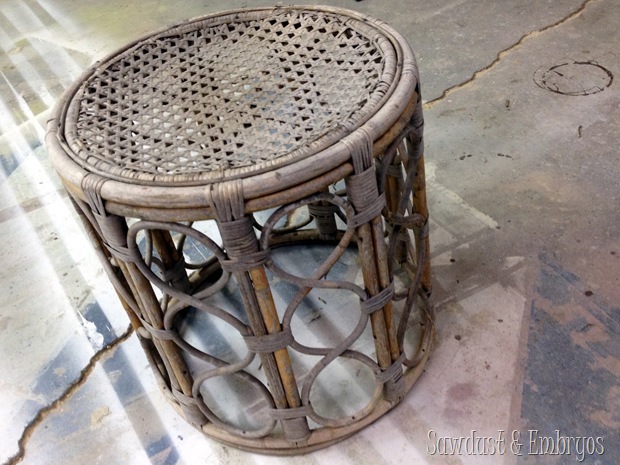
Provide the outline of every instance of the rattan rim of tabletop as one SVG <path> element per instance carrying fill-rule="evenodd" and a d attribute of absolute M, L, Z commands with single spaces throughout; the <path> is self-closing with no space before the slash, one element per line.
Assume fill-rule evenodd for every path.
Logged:
<path fill-rule="evenodd" d="M 290 6 L 231 10 L 190 20 L 187 25 L 213 17 L 224 17 L 254 11 L 280 13 L 289 9 L 325 12 L 354 19 L 368 24 L 390 40 L 397 55 L 396 69 L 391 88 L 380 107 L 353 131 L 330 145 L 309 156 L 276 166 L 271 169 L 246 173 L 241 179 L 245 199 L 255 199 L 270 195 L 324 175 L 348 162 L 351 156 L 351 143 L 362 131 L 374 142 L 385 134 L 399 118 L 413 97 L 417 86 L 417 66 L 414 55 L 408 43 L 399 33 L 384 22 L 360 13 L 345 9 L 325 6 Z M 195 185 L 143 185 L 108 177 L 101 190 L 102 198 L 120 206 L 127 206 L 131 210 L 210 208 L 210 186 L 213 181 L 207 180 Z M 59 102 L 49 123 L 46 144 L 53 163 L 68 190 L 79 198 L 84 199 L 81 184 L 82 180 L 91 170 L 86 170 L 68 155 L 73 149 L 67 143 L 63 130 L 71 97 L 77 90 L 83 79 L 78 79 Z M 164 33 L 168 29 L 140 38 L 101 61 L 114 57 L 148 37 Z M 92 74 L 99 62 L 85 72 L 84 77 Z"/>

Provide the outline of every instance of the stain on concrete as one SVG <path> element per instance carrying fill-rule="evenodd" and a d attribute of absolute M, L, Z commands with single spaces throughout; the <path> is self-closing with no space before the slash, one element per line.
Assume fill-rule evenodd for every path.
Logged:
<path fill-rule="evenodd" d="M 12 153 L 2 154 L 0 152 L 0 171 L 7 177 L 13 173 L 17 169 L 19 165 L 19 161 L 17 157 Z"/>
<path fill-rule="evenodd" d="M 547 266 L 542 267 L 539 272 L 539 278 L 536 291 L 542 297 L 555 305 L 560 305 L 568 303 L 571 297 L 570 286 L 578 282 L 580 278 L 569 271 L 563 269 L 558 263 L 552 253 L 547 252 L 543 252 L 539 255 L 539 259 Z"/>
<path fill-rule="evenodd" d="M 447 393 L 447 397 L 452 400 L 456 402 L 463 402 L 468 400 L 476 394 L 476 387 L 474 383 L 468 382 L 456 384 L 449 389 Z"/>
<path fill-rule="evenodd" d="M 612 308 L 602 308 L 583 295 L 583 284 L 578 276 L 563 267 L 552 255 L 542 255 L 537 294 L 532 302 L 521 416 L 524 434 L 537 430 L 539 435 L 554 437 L 559 429 L 561 436 L 602 438 L 604 454 L 584 455 L 582 463 L 605 465 L 617 465 L 620 461 L 620 364 L 620 310 Z M 517 463 L 555 464 L 577 463 L 574 450 L 572 455 L 533 454 L 519 457 Z"/>

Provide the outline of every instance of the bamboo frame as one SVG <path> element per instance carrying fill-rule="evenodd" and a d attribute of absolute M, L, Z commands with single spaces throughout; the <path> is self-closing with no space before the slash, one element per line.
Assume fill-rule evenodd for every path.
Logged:
<path fill-rule="evenodd" d="M 74 201 L 96 250 L 171 402 L 185 418 L 211 437 L 240 448 L 279 455 L 302 453 L 338 442 L 371 423 L 399 403 L 421 374 L 433 338 L 430 259 L 418 73 L 413 53 L 403 37 L 383 22 L 348 10 L 324 7 L 278 7 L 237 10 L 199 18 L 142 38 L 107 57 L 85 72 L 59 103 L 48 126 L 46 142 L 54 166 Z M 108 151 L 89 144 L 89 138 L 101 139 L 99 133 L 90 133 L 84 109 L 92 99 L 106 99 L 102 92 L 93 98 L 88 95 L 117 63 L 130 60 L 143 43 L 165 42 L 167 46 L 194 33 L 229 24 L 242 37 L 246 26 L 285 29 L 300 18 L 300 26 L 312 20 L 333 29 L 333 37 L 355 36 L 372 58 L 379 74 L 368 73 L 369 96 L 346 119 L 308 141 L 304 141 L 279 158 L 217 171 L 206 168 L 193 172 L 180 171 L 167 177 L 128 167 Z M 351 291 L 359 300 L 358 320 L 352 333 L 333 347 L 317 347 L 300 344 L 290 326 L 300 304 L 314 288 Z M 375 388 L 366 405 L 354 414 L 335 419 L 319 414 L 310 401 L 310 393 L 319 375 L 336 360 L 349 359 L 372 370 Z M 223 418 L 203 395 L 203 384 L 216 377 L 232 377 L 261 395 L 268 420 L 252 429 Z M 225 322 L 245 340 L 247 352 L 233 361 L 187 343 L 180 327 L 190 309 Z M 328 258 L 308 277 L 294 276 L 271 261 L 271 249 L 304 243 L 328 244 L 334 247 Z M 285 213 L 312 205 L 333 210 L 345 229 L 337 229 L 336 217 L 312 228 L 277 230 L 275 224 Z M 354 247 L 359 253 L 364 284 L 327 280 L 326 276 L 345 251 Z M 209 298 L 226 286 L 237 288 L 243 308 L 242 317 L 211 303 Z M 184 263 L 184 242 L 189 236 L 208 250 L 212 257 L 193 271 Z M 269 275 L 273 274 L 299 289 L 285 309 L 277 308 Z M 409 317 L 412 312 L 420 314 L 420 340 L 414 354 L 404 353 L 404 334 L 412 330 Z M 405 289 L 394 289 L 394 249 L 399 263 L 408 261 L 411 284 Z M 190 224 L 214 218 L 224 245 L 220 245 Z M 352 348 L 369 324 L 374 338 L 374 357 Z M 319 361 L 301 376 L 292 352 L 319 357 Z M 155 249 L 143 253 L 136 241 L 140 227 L 147 233 Z M 260 239 L 252 214 L 277 208 L 260 228 Z M 343 197 L 329 188 L 343 179 L 347 187 Z M 402 228 L 411 230 L 415 240 L 401 241 L 398 236 Z M 180 147 L 168 162 L 187 163 Z M 146 166 L 152 157 L 137 150 L 134 156 Z M 203 122 L 205 128 L 223 119 L 209 114 Z M 388 166 L 401 167 L 406 176 L 389 174 Z M 251 363 L 259 358 L 263 375 L 255 373 Z M 372 198 L 358 192 L 360 179 Z M 137 226 L 128 227 L 128 218 L 137 219 Z M 203 145 L 217 142 L 206 136 Z M 117 142 L 129 136 L 119 133 Z"/>

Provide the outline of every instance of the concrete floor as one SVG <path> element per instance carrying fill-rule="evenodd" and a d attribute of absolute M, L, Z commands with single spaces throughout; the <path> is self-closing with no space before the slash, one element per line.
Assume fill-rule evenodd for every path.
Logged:
<path fill-rule="evenodd" d="M 323 3 L 355 9 L 388 21 L 409 39 L 418 57 L 425 101 L 427 166 L 438 333 L 426 372 L 403 404 L 361 433 L 333 447 L 301 457 L 285 459 L 253 455 L 211 442 L 182 421 L 159 393 L 135 336 L 96 260 L 49 163 L 42 140 L 51 105 L 86 66 L 131 39 L 184 18 L 233 7 L 271 4 L 263 1 L 122 1 L 0 0 L 0 327 L 0 462 L 6 464 L 301 464 L 330 463 L 353 464 L 620 464 L 620 88 L 613 76 L 620 76 L 620 3 L 615 0 L 566 0 L 533 2 L 524 0 L 334 1 Z M 506 436 L 506 450 L 485 457 L 467 452 L 452 454 L 438 438 L 495 437 Z M 571 453 L 541 449 L 541 437 L 573 437 Z M 513 436 L 524 445 L 519 451 L 511 448 Z"/>

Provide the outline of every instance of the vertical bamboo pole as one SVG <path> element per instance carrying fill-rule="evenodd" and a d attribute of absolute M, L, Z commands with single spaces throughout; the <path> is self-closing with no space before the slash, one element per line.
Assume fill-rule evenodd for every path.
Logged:
<path fill-rule="evenodd" d="M 380 289 L 386 289 L 390 284 L 389 264 L 387 254 L 387 246 L 385 242 L 384 234 L 383 221 L 381 217 L 376 217 L 371 222 L 373 241 L 373 247 L 375 251 L 375 261 L 377 268 L 377 276 Z M 397 339 L 395 322 L 394 322 L 392 302 L 390 301 L 384 306 L 382 311 L 387 335 L 389 349 L 392 363 L 400 357 L 400 351 Z"/>
<path fill-rule="evenodd" d="M 381 291 L 376 258 L 373 234 L 371 224 L 366 223 L 359 226 L 357 231 L 358 239 L 358 247 L 360 255 L 362 272 L 364 284 L 371 296 L 375 296 Z M 388 331 L 385 318 L 382 310 L 378 310 L 370 314 L 371 325 L 374 339 L 377 361 L 380 367 L 384 369 L 389 367 L 392 361 Z"/>
<path fill-rule="evenodd" d="M 387 173 L 386 186 L 386 200 L 388 211 L 394 214 L 398 212 L 400 200 L 404 185 L 404 181 L 402 173 L 401 160 L 403 158 L 399 152 L 405 149 L 404 142 L 400 144 L 398 151 L 394 157 Z M 405 262 L 407 258 L 407 249 L 405 242 L 395 237 L 396 242 L 394 250 L 394 259 L 397 263 L 401 264 Z M 398 174 L 394 173 L 398 170 Z M 400 234 L 404 234 L 401 230 Z"/>
<path fill-rule="evenodd" d="M 264 269 L 261 267 L 250 270 L 250 274 L 263 320 L 268 334 L 278 333 L 282 331 L 281 324 L 276 310 L 275 305 L 267 277 Z M 293 408 L 302 406 L 289 354 L 287 349 L 283 348 L 274 352 L 274 355 L 285 393 L 287 402 L 289 407 Z"/>
<path fill-rule="evenodd" d="M 150 282 L 139 270 L 135 264 L 131 263 L 118 262 L 127 280 L 134 289 L 134 295 L 143 314 L 143 318 L 152 326 L 156 329 L 164 329 L 163 318 L 160 305 L 154 293 Z M 182 392 L 185 396 L 191 396 L 193 382 L 190 373 L 177 345 L 173 341 L 165 340 L 158 340 L 154 338 L 153 341 L 166 365 L 167 364 L 170 371 L 169 375 L 176 388 Z"/>
<path fill-rule="evenodd" d="M 410 169 L 416 169 L 416 173 L 413 182 L 412 191 L 414 212 L 420 214 L 424 219 L 424 229 L 415 233 L 415 238 L 416 250 L 421 251 L 423 250 L 424 262 L 417 265 L 422 267 L 422 271 L 420 285 L 423 292 L 427 296 L 431 295 L 432 283 L 430 263 L 430 242 L 427 229 L 429 214 L 427 204 L 424 156 L 422 153 L 417 160 L 415 167 L 410 167 Z M 407 137 L 407 141 L 409 153 L 414 153 L 411 141 Z"/>

